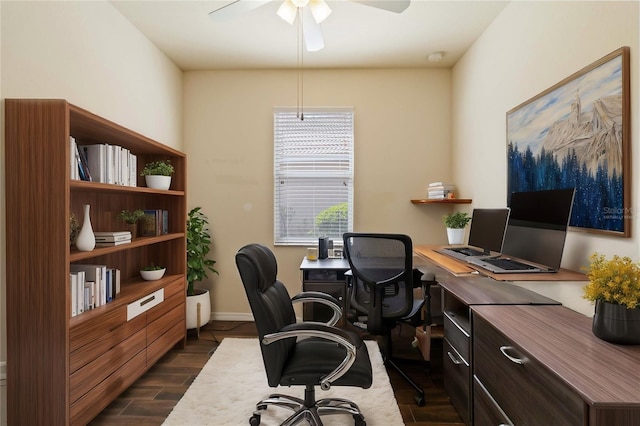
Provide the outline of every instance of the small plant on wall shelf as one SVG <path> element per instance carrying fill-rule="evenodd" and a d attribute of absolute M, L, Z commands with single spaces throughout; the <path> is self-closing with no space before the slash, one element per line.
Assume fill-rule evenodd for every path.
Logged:
<path fill-rule="evenodd" d="M 447 228 L 458 229 L 462 229 L 470 222 L 471 218 L 466 212 L 457 212 L 450 214 L 446 215 L 442 218 Z"/>

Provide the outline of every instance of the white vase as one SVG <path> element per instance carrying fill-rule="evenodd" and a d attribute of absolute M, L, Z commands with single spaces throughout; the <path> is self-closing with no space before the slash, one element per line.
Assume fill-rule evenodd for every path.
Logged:
<path fill-rule="evenodd" d="M 454 244 L 463 244 L 465 233 L 465 229 L 463 228 L 456 229 L 452 228 L 447 228 L 447 235 L 449 244 L 453 245 Z"/>
<path fill-rule="evenodd" d="M 187 296 L 186 307 L 186 329 L 198 329 L 202 326 L 208 324 L 211 318 L 211 307 L 210 294 L 209 290 L 194 288 L 194 296 Z"/>
<path fill-rule="evenodd" d="M 164 190 L 168 190 L 170 188 L 171 180 L 171 176 L 151 175 L 145 175 L 145 181 L 148 188 Z"/>
<path fill-rule="evenodd" d="M 76 248 L 80 251 L 92 251 L 95 247 L 95 238 L 92 227 L 90 219 L 90 205 L 83 205 L 84 214 L 83 223 L 80 231 L 76 240 Z"/>

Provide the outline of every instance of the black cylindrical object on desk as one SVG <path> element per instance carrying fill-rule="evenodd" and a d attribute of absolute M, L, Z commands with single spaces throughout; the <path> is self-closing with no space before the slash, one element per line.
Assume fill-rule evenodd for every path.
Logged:
<path fill-rule="evenodd" d="M 327 259 L 328 257 L 328 239 L 327 237 L 323 237 L 318 239 L 318 258 L 321 259 Z"/>

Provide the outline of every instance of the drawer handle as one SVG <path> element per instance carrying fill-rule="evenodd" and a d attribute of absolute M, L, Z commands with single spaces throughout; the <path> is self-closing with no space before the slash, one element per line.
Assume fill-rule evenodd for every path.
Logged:
<path fill-rule="evenodd" d="M 454 354 L 451 353 L 453 352 L 447 351 L 447 354 L 453 363 L 453 364 L 458 365 L 462 364 L 461 363 L 459 359 L 456 358 Z"/>
<path fill-rule="evenodd" d="M 140 303 L 140 306 L 143 306 L 147 304 L 148 303 L 153 302 L 151 301 L 155 300 L 155 295 L 152 296 L 146 299 Z"/>
<path fill-rule="evenodd" d="M 502 346 L 501 345 L 500 350 L 504 356 L 510 360 L 512 362 L 517 364 L 522 365 L 526 362 L 526 358 L 519 358 L 509 355 L 507 352 L 511 350 L 515 350 L 515 348 L 511 346 Z"/>

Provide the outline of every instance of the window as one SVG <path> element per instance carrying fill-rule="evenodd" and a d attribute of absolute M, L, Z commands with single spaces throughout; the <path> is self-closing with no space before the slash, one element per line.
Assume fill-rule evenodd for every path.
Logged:
<path fill-rule="evenodd" d="M 318 237 L 328 237 L 339 242 L 343 233 L 353 229 L 353 108 L 304 110 L 304 121 L 298 118 L 295 109 L 275 108 L 274 113 L 274 232 L 275 244 L 306 245 L 317 243 Z"/>

